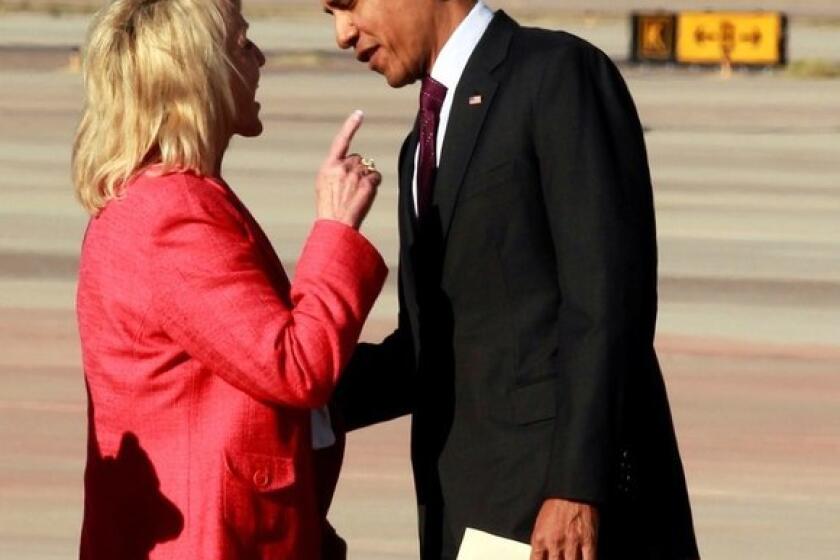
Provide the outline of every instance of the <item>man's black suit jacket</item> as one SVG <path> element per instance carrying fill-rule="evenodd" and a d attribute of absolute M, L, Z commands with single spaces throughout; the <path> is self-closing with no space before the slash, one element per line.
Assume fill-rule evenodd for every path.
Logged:
<path fill-rule="evenodd" d="M 470 59 L 456 90 L 435 183 L 432 213 L 419 222 L 414 215 L 411 189 L 417 129 L 408 136 L 400 155 L 400 309 L 398 329 L 380 345 L 360 345 L 337 391 L 336 402 L 350 429 L 412 412 L 412 455 L 420 517 L 422 559 L 453 558 L 466 526 L 528 542 L 538 509 L 545 498 L 558 497 L 597 504 L 601 513 L 599 558 L 681 559 L 698 557 L 685 483 L 663 382 L 653 347 L 657 299 L 656 246 L 652 194 L 642 131 L 633 102 L 616 68 L 602 52 L 580 39 L 565 33 L 523 28 L 499 11 Z"/>

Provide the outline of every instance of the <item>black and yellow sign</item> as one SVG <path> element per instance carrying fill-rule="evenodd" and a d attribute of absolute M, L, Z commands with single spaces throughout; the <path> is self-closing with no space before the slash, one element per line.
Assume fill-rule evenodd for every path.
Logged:
<path fill-rule="evenodd" d="M 679 62 L 699 64 L 718 64 L 722 62 L 746 65 L 777 65 L 785 63 L 785 37 L 786 19 L 782 14 L 773 12 L 684 12 L 677 15 L 677 44 L 676 57 Z"/>
<path fill-rule="evenodd" d="M 751 66 L 767 66 L 782 65 L 786 63 L 786 47 L 787 19 L 784 14 L 777 12 L 719 12 L 670 12 L 634 13 L 632 17 L 633 43 L 631 49 L 631 60 L 638 62 L 676 62 L 681 64 Z"/>
<path fill-rule="evenodd" d="M 632 59 L 638 62 L 642 61 L 653 62 L 673 62 L 675 58 L 676 15 L 668 13 L 651 13 L 649 14 L 633 14 L 633 52 Z"/>

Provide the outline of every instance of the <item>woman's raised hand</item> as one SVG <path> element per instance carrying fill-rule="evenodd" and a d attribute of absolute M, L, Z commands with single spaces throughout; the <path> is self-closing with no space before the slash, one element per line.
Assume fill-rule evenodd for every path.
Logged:
<path fill-rule="evenodd" d="M 328 154 L 319 171 L 316 183 L 316 206 L 318 219 L 336 220 L 358 229 L 371 207 L 382 178 L 371 162 L 356 154 L 347 155 L 353 137 L 362 124 L 363 116 L 362 111 L 355 111 L 348 118 L 334 139 Z"/>

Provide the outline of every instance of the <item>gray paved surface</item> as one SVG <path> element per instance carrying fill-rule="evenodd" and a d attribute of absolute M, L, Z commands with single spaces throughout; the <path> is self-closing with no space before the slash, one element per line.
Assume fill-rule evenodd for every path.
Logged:
<path fill-rule="evenodd" d="M 655 184 L 660 237 L 662 298 L 658 340 L 687 471 L 701 547 L 706 558 L 734 559 L 836 558 L 840 547 L 840 198 L 840 80 L 794 79 L 781 74 L 744 74 L 723 81 L 716 73 L 624 68 L 645 125 Z M 35 70 L 0 54 L 0 558 L 27 560 L 73 557 L 79 527 L 84 446 L 84 397 L 73 311 L 75 261 L 86 218 L 72 199 L 68 170 L 70 144 L 80 104 L 80 78 L 54 59 Z M 394 167 L 397 147 L 413 115 L 416 90 L 390 91 L 379 78 L 345 65 L 329 72 L 307 63 L 293 72 L 281 63 L 271 65 L 259 88 L 267 129 L 260 139 L 233 142 L 224 172 L 267 231 L 283 261 L 293 264 L 312 218 L 312 178 L 335 127 L 350 110 L 361 106 L 369 115 L 355 148 L 376 158 L 386 178 L 365 230 L 393 266 L 396 256 Z M 354 560 L 416 559 L 406 421 L 400 421 L 351 436 L 348 462 L 331 517 L 350 542 Z M 319 18 L 304 23 L 274 20 L 253 26 L 256 40 L 286 50 L 280 38 L 298 36 L 319 50 L 330 38 Z M 46 43 L 64 33 L 77 38 L 78 21 L 59 33 L 55 21 L 31 16 L 0 17 L 0 44 L 25 23 Z M 392 281 L 377 305 L 364 337 L 375 341 L 394 326 L 396 299 Z M 836 29 L 830 26 L 802 28 L 801 43 L 824 49 L 827 58 L 840 59 Z M 606 50 L 620 55 L 612 27 L 569 19 Z"/>

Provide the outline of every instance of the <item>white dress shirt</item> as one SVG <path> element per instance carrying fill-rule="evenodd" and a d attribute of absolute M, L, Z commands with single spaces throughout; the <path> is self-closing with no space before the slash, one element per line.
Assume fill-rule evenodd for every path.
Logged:
<path fill-rule="evenodd" d="M 458 26 L 441 49 L 430 73 L 431 77 L 442 84 L 448 89 L 441 109 L 436 140 L 436 165 L 439 165 L 446 131 L 455 91 L 469 59 L 494 16 L 494 12 L 479 0 L 463 21 Z M 417 213 L 417 165 L 419 154 L 419 144 L 414 159 L 414 172 L 412 187 L 415 213 Z"/>

